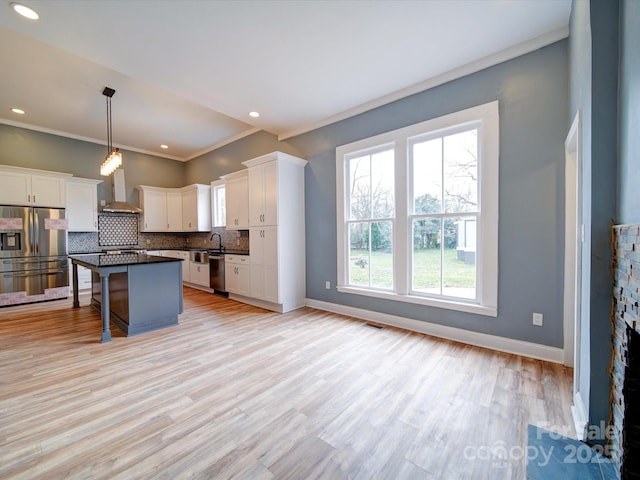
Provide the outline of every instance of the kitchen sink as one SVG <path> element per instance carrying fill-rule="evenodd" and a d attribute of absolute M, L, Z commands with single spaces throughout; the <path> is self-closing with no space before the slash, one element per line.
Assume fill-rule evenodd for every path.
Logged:
<path fill-rule="evenodd" d="M 195 263 L 206 264 L 209 262 L 209 255 L 208 251 L 203 250 L 201 251 L 191 251 L 190 254 L 190 260 Z"/>

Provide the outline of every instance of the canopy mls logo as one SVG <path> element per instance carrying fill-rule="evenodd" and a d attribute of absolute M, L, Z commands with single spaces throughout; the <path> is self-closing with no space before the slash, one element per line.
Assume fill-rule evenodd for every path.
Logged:
<path fill-rule="evenodd" d="M 535 461 L 540 466 L 545 466 L 549 464 L 550 460 L 554 454 L 555 447 L 551 446 L 547 447 L 529 445 L 525 447 L 519 445 L 508 447 L 504 441 L 496 441 L 492 445 L 478 446 L 468 446 L 463 450 L 463 455 L 466 460 L 477 461 L 490 461 L 493 468 L 506 468 L 513 462 L 521 462 L 524 458 L 527 464 Z"/>

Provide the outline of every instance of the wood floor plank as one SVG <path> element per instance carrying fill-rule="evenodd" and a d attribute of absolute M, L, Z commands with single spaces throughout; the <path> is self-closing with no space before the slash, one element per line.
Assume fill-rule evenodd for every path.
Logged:
<path fill-rule="evenodd" d="M 526 428 L 529 423 L 571 431 L 571 370 L 562 366 L 483 349 L 389 327 L 375 328 L 360 320 L 307 308 L 281 315 L 193 289 L 184 288 L 185 309 L 177 326 L 129 338 L 114 329 L 112 342 L 100 345 L 101 318 L 84 297 L 81 309 L 72 309 L 70 299 L 0 309 L 0 479 L 179 479 L 183 478 L 302 479 L 499 479 L 524 478 L 524 460 L 510 457 L 509 448 L 526 446 Z"/>

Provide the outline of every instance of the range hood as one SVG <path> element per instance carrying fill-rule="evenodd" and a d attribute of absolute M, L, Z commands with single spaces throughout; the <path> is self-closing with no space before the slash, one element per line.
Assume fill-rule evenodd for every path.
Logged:
<path fill-rule="evenodd" d="M 124 173 L 124 169 L 118 168 L 113 173 L 113 181 L 114 201 L 103 207 L 102 211 L 112 213 L 130 213 L 134 214 L 143 212 L 139 207 L 130 204 L 126 202 L 125 180 Z"/>

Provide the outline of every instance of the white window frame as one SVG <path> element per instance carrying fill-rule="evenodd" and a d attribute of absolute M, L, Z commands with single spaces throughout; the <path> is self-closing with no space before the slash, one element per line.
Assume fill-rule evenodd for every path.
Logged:
<path fill-rule="evenodd" d="M 342 293 L 354 294 L 443 308 L 497 317 L 498 287 L 499 127 L 499 109 L 498 100 L 341 146 L 336 148 L 337 235 L 337 290 Z M 408 156 L 409 140 L 415 136 L 451 130 L 465 124 L 478 125 L 478 206 L 479 210 L 478 221 L 476 264 L 477 278 L 477 298 L 473 300 L 457 299 L 411 294 L 410 264 L 412 253 L 412 242 L 410 214 L 412 202 L 412 183 Z M 395 160 L 395 184 L 394 271 L 394 291 L 348 286 L 348 263 L 349 253 L 347 220 L 349 216 L 348 205 L 349 191 L 345 181 L 348 175 L 346 158 L 384 144 L 393 144 Z"/>
<path fill-rule="evenodd" d="M 225 185 L 224 180 L 218 180 L 211 182 L 211 207 L 212 227 L 226 227 L 226 217 L 223 213 L 219 219 L 218 216 L 218 212 L 219 208 L 217 200 L 218 198 L 218 192 L 221 190 L 225 191 Z"/>

